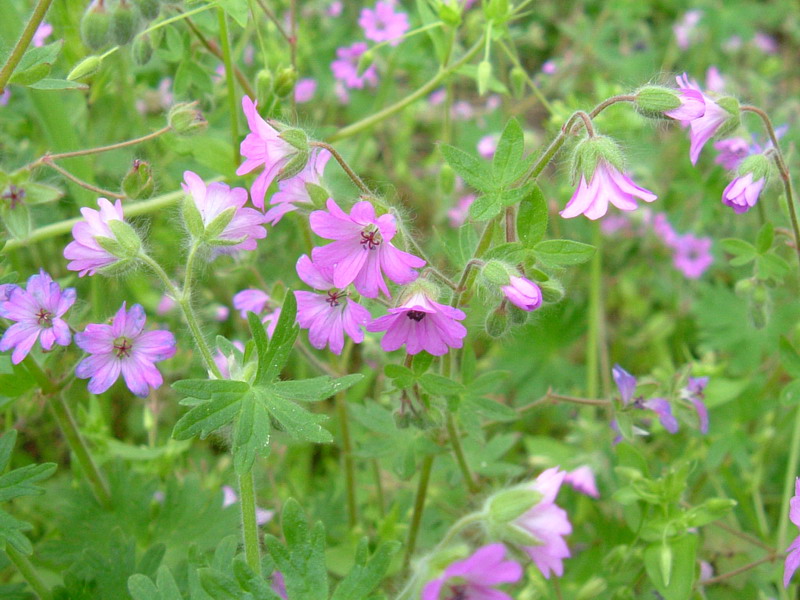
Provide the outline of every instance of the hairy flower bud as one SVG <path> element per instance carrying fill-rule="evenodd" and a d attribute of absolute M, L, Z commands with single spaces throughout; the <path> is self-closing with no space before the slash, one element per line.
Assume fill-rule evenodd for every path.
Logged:
<path fill-rule="evenodd" d="M 297 73 L 295 69 L 291 67 L 287 67 L 280 70 L 275 78 L 274 89 L 275 94 L 280 98 L 284 98 L 288 96 L 293 92 L 297 79 Z"/>
<path fill-rule="evenodd" d="M 479 63 L 477 71 L 477 78 L 478 92 L 480 96 L 483 96 L 488 90 L 492 74 L 492 66 L 490 62 L 486 60 L 484 60 Z"/>
<path fill-rule="evenodd" d="M 181 103 L 177 104 L 171 108 L 168 114 L 168 124 L 177 134 L 188 135 L 196 133 L 206 129 L 208 124 L 202 113 L 197 107 L 196 101 L 191 103 Z"/>
<path fill-rule="evenodd" d="M 135 38 L 131 50 L 131 55 L 135 64 L 139 66 L 146 65 L 151 59 L 153 52 L 153 45 L 149 35 L 142 35 Z"/>
<path fill-rule="evenodd" d="M 145 199 L 150 197 L 154 190 L 154 180 L 152 176 L 152 169 L 149 163 L 135 159 L 131 168 L 122 180 L 121 188 L 124 194 L 132 199 Z"/>
<path fill-rule="evenodd" d="M 582 175 L 587 181 L 591 180 L 599 161 L 603 160 L 621 172 L 623 168 L 623 158 L 622 153 L 617 143 L 607 136 L 596 135 L 596 136 L 584 138 L 574 149 L 571 161 L 571 172 L 573 181 L 579 181 Z"/>
<path fill-rule="evenodd" d="M 111 24 L 111 16 L 101 2 L 95 1 L 88 8 L 81 20 L 80 27 L 82 40 L 87 46 L 93 50 L 98 50 L 108 44 Z"/>
<path fill-rule="evenodd" d="M 500 286 L 508 285 L 513 268 L 507 264 L 497 260 L 491 260 L 486 262 L 481 270 L 481 276 L 489 285 Z"/>
<path fill-rule="evenodd" d="M 160 0 L 136 0 L 136 4 L 140 12 L 145 19 L 151 21 L 158 17 L 160 10 Z"/>
<path fill-rule="evenodd" d="M 497 339 L 502 337 L 510 330 L 509 315 L 509 311 L 502 305 L 488 314 L 484 325 L 486 333 L 491 337 Z"/>
<path fill-rule="evenodd" d="M 264 106 L 269 106 L 273 96 L 273 77 L 272 72 L 268 69 L 261 69 L 256 76 L 256 91 L 258 103 Z"/>
<path fill-rule="evenodd" d="M 648 85 L 637 90 L 635 94 L 634 107 L 642 114 L 649 117 L 662 117 L 664 112 L 673 110 L 677 108 L 681 105 L 681 101 L 678 92 L 674 89 L 662 86 Z"/>
<path fill-rule="evenodd" d="M 76 81 L 82 78 L 92 75 L 98 71 L 102 63 L 101 57 L 92 55 L 85 58 L 74 67 L 67 76 L 67 80 L 72 81 Z"/>
<path fill-rule="evenodd" d="M 139 24 L 139 17 L 135 10 L 124 0 L 120 0 L 120 2 L 111 14 L 111 31 L 114 42 L 118 45 L 123 45 L 127 44 L 132 40 L 137 28 Z"/>

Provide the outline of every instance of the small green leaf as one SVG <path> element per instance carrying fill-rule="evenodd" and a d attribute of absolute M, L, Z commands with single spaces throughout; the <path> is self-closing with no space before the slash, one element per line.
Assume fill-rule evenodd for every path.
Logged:
<path fill-rule="evenodd" d="M 772 279 L 780 283 L 791 271 L 790 265 L 782 258 L 772 253 L 757 256 L 756 263 L 756 271 L 760 279 Z"/>
<path fill-rule="evenodd" d="M 800 403 L 800 380 L 796 380 L 783 387 L 780 394 L 780 401 L 783 406 L 792 406 Z"/>
<path fill-rule="evenodd" d="M 730 254 L 734 254 L 734 258 L 730 260 L 731 266 L 741 266 L 750 262 L 755 259 L 758 253 L 753 245 L 743 240 L 735 238 L 729 238 L 721 240 L 722 248 Z"/>
<path fill-rule="evenodd" d="M 83 90 L 88 89 L 88 85 L 83 83 L 63 79 L 43 78 L 28 86 L 33 89 L 44 90 Z"/>
<path fill-rule="evenodd" d="M 341 391 L 348 389 L 363 379 L 363 374 L 351 374 L 337 379 L 326 376 L 303 380 L 289 381 L 280 381 L 271 386 L 275 393 L 286 399 L 310 402 L 317 402 L 328 398 Z"/>
<path fill-rule="evenodd" d="M 128 577 L 128 590 L 134 600 L 161 600 L 161 597 L 156 586 L 149 577 L 138 573 Z"/>
<path fill-rule="evenodd" d="M 756 249 L 759 254 L 765 254 L 771 247 L 774 240 L 774 227 L 771 223 L 767 222 L 760 229 L 756 239 Z"/>
<path fill-rule="evenodd" d="M 53 463 L 45 463 L 36 465 L 28 465 L 11 471 L 0 477 L 0 501 L 6 501 L 20 496 L 39 495 L 44 493 L 43 489 L 32 484 L 43 480 L 50 477 L 56 471 L 56 465 Z"/>
<path fill-rule="evenodd" d="M 31 85 L 44 78 L 49 74 L 53 64 L 57 58 L 63 44 L 63 39 L 43 46 L 29 48 L 25 53 L 16 68 L 9 82 L 20 85 Z"/>
<path fill-rule="evenodd" d="M 58 200 L 64 196 L 64 192 L 60 189 L 53 186 L 37 182 L 25 182 L 24 189 L 26 193 L 25 202 L 29 204 L 39 204 L 52 202 Z"/>
<path fill-rule="evenodd" d="M 188 439 L 197 435 L 203 439 L 215 431 L 231 422 L 238 414 L 243 394 L 236 392 L 215 393 L 211 401 L 196 406 L 178 420 L 173 429 L 173 437 L 178 440 Z"/>
<path fill-rule="evenodd" d="M 269 412 L 263 404 L 257 401 L 255 394 L 247 393 L 242 401 L 236 422 L 232 448 L 234 459 L 234 466 L 237 474 L 241 475 L 249 472 L 252 468 L 256 455 L 267 457 L 270 451 L 269 443 L 271 426 Z"/>
<path fill-rule="evenodd" d="M 420 385 L 430 394 L 436 396 L 454 396 L 462 393 L 466 390 L 463 385 L 444 376 L 431 373 L 426 373 L 419 378 Z"/>
<path fill-rule="evenodd" d="M 492 175 L 498 187 L 512 184 L 517 178 L 517 169 L 522 160 L 524 149 L 524 136 L 523 131 L 519 123 L 515 118 L 511 118 L 506 125 L 498 142 L 492 162 Z"/>
<path fill-rule="evenodd" d="M 356 562 L 350 571 L 336 588 L 331 600 L 363 600 L 376 589 L 384 577 L 390 565 L 392 558 L 400 548 L 400 542 L 384 542 L 377 549 L 372 557 L 367 560 L 368 540 L 364 537 L 359 544 L 356 556 Z"/>
<path fill-rule="evenodd" d="M 217 4 L 222 7 L 225 12 L 233 19 L 236 21 L 239 26 L 243 28 L 247 27 L 249 16 L 249 11 L 248 2 L 245 0 L 216 0 Z"/>
<path fill-rule="evenodd" d="M 10 429 L 0 437 L 0 473 L 4 472 L 9 464 L 11 455 L 13 451 L 17 437 L 17 431 L 14 429 Z"/>
<path fill-rule="evenodd" d="M 695 578 L 695 567 L 697 543 L 697 536 L 692 534 L 685 534 L 680 537 L 667 542 L 652 545 L 645 549 L 644 560 L 647 573 L 651 581 L 661 595 L 667 600 L 689 600 L 692 596 L 692 590 Z M 665 560 L 664 546 L 669 554 L 669 560 Z"/>
<path fill-rule="evenodd" d="M 543 239 L 546 233 L 548 222 L 548 210 L 546 201 L 542 192 L 538 185 L 534 185 L 523 199 L 520 204 L 517 216 L 517 230 L 519 238 L 523 245 L 527 248 L 532 248 Z"/>
<path fill-rule="evenodd" d="M 486 191 L 495 188 L 491 174 L 486 164 L 477 158 L 455 147 L 445 144 L 440 144 L 440 149 L 447 162 L 460 177 L 470 186 L 480 191 Z"/>
<path fill-rule="evenodd" d="M 479 197 L 469 206 L 469 216 L 471 220 L 480 222 L 492 219 L 502 212 L 502 205 L 500 197 L 494 193 L 488 193 Z"/>
<path fill-rule="evenodd" d="M 542 263 L 553 266 L 575 265 L 583 263 L 591 259 L 595 252 L 595 247 L 584 243 L 561 239 L 555 240 L 548 240 L 540 242 L 535 245 L 534 250 L 538 258 Z"/>
<path fill-rule="evenodd" d="M 783 367 L 793 378 L 800 379 L 800 356 L 793 346 L 785 336 L 781 336 L 778 344 L 780 360 Z"/>
<path fill-rule="evenodd" d="M 258 369 L 256 379 L 258 384 L 274 381 L 280 374 L 287 362 L 300 329 L 296 324 L 296 302 L 295 295 L 291 290 L 287 290 L 275 330 L 266 352 L 263 351 L 263 338 L 261 345 L 256 341 L 258 351 Z M 256 328 L 253 321 L 249 318 L 251 329 L 257 329 L 263 334 L 263 326 L 260 322 Z"/>
<path fill-rule="evenodd" d="M 327 420 L 327 415 L 311 413 L 293 402 L 282 398 L 272 393 L 269 388 L 255 387 L 254 391 L 257 399 L 284 428 L 290 436 L 298 440 L 319 443 L 331 443 L 333 439 L 329 431 L 322 427 L 321 423 Z"/>
<path fill-rule="evenodd" d="M 428 370 L 434 359 L 432 355 L 425 351 L 422 351 L 415 355 L 412 360 L 412 368 L 414 376 L 420 376 Z"/>
<path fill-rule="evenodd" d="M 210 568 L 204 568 L 198 570 L 199 579 L 203 589 L 213 600 L 244 600 L 245 596 L 241 591 L 235 580 L 221 572 Z"/>

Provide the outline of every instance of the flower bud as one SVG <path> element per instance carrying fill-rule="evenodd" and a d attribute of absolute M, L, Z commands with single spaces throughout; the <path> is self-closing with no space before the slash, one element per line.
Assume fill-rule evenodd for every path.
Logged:
<path fill-rule="evenodd" d="M 527 80 L 527 74 L 521 67 L 515 66 L 511 71 L 509 77 L 511 82 L 512 92 L 515 97 L 519 99 L 524 97 Z"/>
<path fill-rule="evenodd" d="M 442 2 L 439 5 L 438 13 L 439 19 L 447 25 L 453 27 L 457 27 L 462 23 L 461 14 L 461 9 L 459 5 Z"/>
<path fill-rule="evenodd" d="M 67 76 L 67 80 L 72 81 L 76 81 L 84 77 L 92 75 L 98 71 L 102 63 L 101 57 L 92 55 L 85 58 L 74 67 Z"/>
<path fill-rule="evenodd" d="M 503 337 L 510 329 L 508 310 L 502 305 L 495 310 L 488 314 L 485 323 L 485 329 L 487 334 L 491 337 L 497 339 Z"/>
<path fill-rule="evenodd" d="M 93 50 L 98 50 L 106 45 L 109 40 L 111 21 L 110 15 L 106 10 L 102 3 L 95 1 L 88 8 L 81 20 L 80 27 L 82 40 L 87 46 Z"/>
<path fill-rule="evenodd" d="M 772 163 L 763 153 L 759 153 L 748 157 L 742 161 L 737 172 L 741 177 L 751 172 L 753 181 L 763 179 L 768 180 L 771 173 Z"/>
<path fill-rule="evenodd" d="M 510 272 L 513 268 L 508 265 L 507 264 L 497 260 L 491 260 L 486 262 L 481 270 L 481 275 L 484 280 L 490 284 L 496 286 L 501 286 L 508 285 L 510 280 Z"/>
<path fill-rule="evenodd" d="M 131 55 L 135 64 L 139 66 L 145 66 L 150 60 L 153 53 L 153 46 L 149 35 L 142 35 L 136 37 L 132 45 L 131 51 Z"/>
<path fill-rule="evenodd" d="M 677 91 L 668 87 L 652 85 L 648 85 L 643 87 L 636 91 L 634 98 L 634 106 L 636 110 L 645 116 L 658 118 L 663 117 L 663 112 L 673 110 L 681 106 L 681 101 Z"/>
<path fill-rule="evenodd" d="M 439 182 L 440 190 L 444 195 L 448 195 L 452 194 L 455 188 L 455 173 L 451 166 L 447 164 L 442 166 L 439 175 Z"/>
<path fill-rule="evenodd" d="M 372 49 L 367 49 L 364 53 L 360 55 L 357 65 L 357 76 L 361 78 L 368 68 L 373 64 L 375 55 Z"/>
<path fill-rule="evenodd" d="M 579 589 L 575 597 L 576 600 L 591 600 L 595 598 L 603 597 L 608 588 L 607 582 L 603 579 L 599 577 L 593 576 Z"/>
<path fill-rule="evenodd" d="M 135 159 L 131 168 L 122 180 L 121 188 L 124 194 L 132 199 L 145 199 L 150 197 L 154 190 L 154 181 L 152 175 L 152 170 L 149 163 Z"/>
<path fill-rule="evenodd" d="M 623 171 L 623 155 L 618 145 L 610 137 L 598 135 L 591 137 L 586 137 L 575 147 L 571 161 L 571 172 L 574 181 L 579 181 L 582 175 L 587 181 L 591 180 L 599 160 L 604 160 L 619 171 Z"/>
<path fill-rule="evenodd" d="M 130 5 L 124 0 L 120 0 L 120 2 L 111 14 L 111 31 L 114 42 L 118 45 L 123 45 L 127 44 L 132 40 L 137 28 L 139 24 L 139 19 L 138 15 Z"/>
<path fill-rule="evenodd" d="M 201 111 L 196 108 L 197 102 L 191 103 L 181 103 L 177 104 L 171 108 L 168 114 L 168 124 L 177 134 L 188 135 L 193 134 L 201 131 L 207 128 L 208 124 Z"/>
<path fill-rule="evenodd" d="M 269 106 L 271 100 L 273 96 L 273 77 L 271 71 L 268 69 L 262 69 L 257 73 L 256 80 L 256 91 L 258 104 L 262 106 Z"/>
<path fill-rule="evenodd" d="M 287 67 L 280 70 L 275 78 L 274 89 L 275 94 L 280 98 L 284 98 L 288 96 L 293 92 L 297 78 L 297 73 L 295 69 L 291 67 Z"/>
<path fill-rule="evenodd" d="M 151 21 L 158 17 L 160 10 L 160 0 L 136 0 L 136 4 L 143 17 L 149 21 Z"/>
<path fill-rule="evenodd" d="M 479 63 L 477 71 L 477 78 L 478 92 L 480 96 L 483 96 L 488 90 L 492 74 L 492 66 L 490 62 L 486 60 L 484 60 Z"/>

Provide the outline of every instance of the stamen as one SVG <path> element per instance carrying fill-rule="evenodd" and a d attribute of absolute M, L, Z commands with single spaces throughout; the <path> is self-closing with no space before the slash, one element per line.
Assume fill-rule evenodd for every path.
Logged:
<path fill-rule="evenodd" d="M 326 301 L 332 308 L 340 305 L 339 299 L 347 296 L 348 293 L 337 290 L 328 290 Z"/>
<path fill-rule="evenodd" d="M 119 358 L 129 357 L 132 349 L 132 345 L 128 339 L 124 337 L 120 337 L 115 340 L 113 346 L 115 355 Z"/>
<path fill-rule="evenodd" d="M 45 324 L 50 325 L 52 321 L 53 314 L 45 309 L 44 308 L 40 308 L 39 312 L 36 313 L 37 322 L 40 326 Z"/>
<path fill-rule="evenodd" d="M 374 230 L 370 231 L 362 230 L 361 233 L 361 245 L 366 249 L 373 250 L 381 244 L 382 240 L 380 234 L 378 230 Z"/>
<path fill-rule="evenodd" d="M 406 313 L 408 318 L 413 320 L 417 322 L 421 321 L 426 315 L 426 313 L 425 312 L 412 310 Z"/>

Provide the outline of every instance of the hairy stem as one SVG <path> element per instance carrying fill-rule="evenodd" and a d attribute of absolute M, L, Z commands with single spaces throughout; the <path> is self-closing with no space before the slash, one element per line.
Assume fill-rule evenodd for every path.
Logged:
<path fill-rule="evenodd" d="M 255 488 L 252 470 L 239 476 L 239 486 L 242 516 L 242 522 L 245 556 L 246 562 L 257 574 L 261 574 L 261 562 L 260 549 L 256 516 Z"/>
<path fill-rule="evenodd" d="M 220 6 L 217 10 L 220 32 L 220 38 L 223 60 L 225 67 L 225 73 L 228 101 L 228 106 L 230 121 L 230 129 L 233 159 L 233 164 L 237 166 L 240 160 L 238 135 L 238 111 L 235 86 L 234 81 L 234 71 L 231 56 L 230 42 L 226 14 Z"/>
<path fill-rule="evenodd" d="M 6 544 L 5 551 L 6 554 L 22 576 L 33 590 L 40 600 L 50 600 L 51 596 L 50 591 L 39 575 L 36 569 L 27 557 L 16 550 L 10 544 Z"/>
<path fill-rule="evenodd" d="M 480 491 L 480 487 L 475 481 L 465 457 L 460 441 L 460 439 L 452 413 L 448 410 L 446 418 L 446 426 L 456 460 L 468 490 L 473 494 L 475 494 Z"/>
<path fill-rule="evenodd" d="M 53 0 L 38 0 L 30 19 L 23 30 L 22 34 L 13 49 L 6 62 L 0 71 L 0 94 L 4 91 L 6 85 L 12 76 L 15 69 L 23 57 L 38 27 L 43 20 Z"/>
<path fill-rule="evenodd" d="M 126 195 L 101 188 L 84 181 L 58 165 L 52 162 L 51 157 L 44 161 L 45 165 L 53 169 L 78 185 L 88 190 L 108 198 L 123 199 L 127 198 Z"/>
<path fill-rule="evenodd" d="M 371 190 L 355 172 L 336 149 L 328 143 L 316 141 L 312 141 L 309 145 L 313 147 L 317 147 L 325 149 L 332 155 L 354 184 L 364 193 L 368 195 L 374 194 Z"/>
<path fill-rule="evenodd" d="M 425 503 L 430 476 L 434 459 L 433 455 L 428 454 L 424 458 L 421 466 L 415 500 L 412 518 L 408 533 L 404 562 L 406 568 L 410 563 L 410 559 L 414 552 Z"/>

